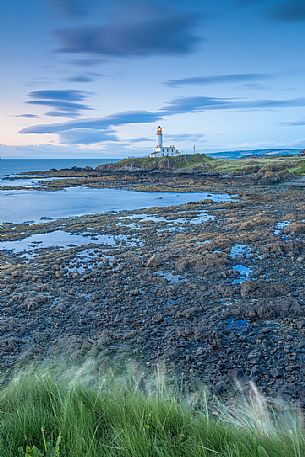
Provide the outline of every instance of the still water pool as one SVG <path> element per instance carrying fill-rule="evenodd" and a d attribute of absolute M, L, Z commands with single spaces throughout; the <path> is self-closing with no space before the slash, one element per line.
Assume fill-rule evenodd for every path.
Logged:
<path fill-rule="evenodd" d="M 206 199 L 210 199 L 217 202 L 222 202 L 231 201 L 232 197 L 227 194 L 193 193 L 157 192 L 139 192 L 115 189 L 93 189 L 82 187 L 71 187 L 60 191 L 52 192 L 35 190 L 27 191 L 16 190 L 0 191 L 0 223 L 10 222 L 8 223 L 42 222 L 46 218 L 51 219 L 55 219 L 114 211 L 129 210 L 134 210 L 152 207 L 161 207 L 184 204 L 190 202 L 197 202 Z"/>

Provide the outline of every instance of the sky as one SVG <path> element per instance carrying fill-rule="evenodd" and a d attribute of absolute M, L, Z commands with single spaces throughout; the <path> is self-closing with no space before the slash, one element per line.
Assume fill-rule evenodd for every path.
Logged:
<path fill-rule="evenodd" d="M 164 145 L 173 144 L 184 153 L 199 152 L 267 148 L 305 148 L 305 66 L 304 55 L 305 33 L 305 0 L 19 0 L 2 0 L 0 7 L 0 54 L 1 60 L 0 83 L 0 157 L 11 158 L 110 158 L 146 155 L 154 149 L 156 141 L 155 131 L 158 124 L 164 128 Z"/>

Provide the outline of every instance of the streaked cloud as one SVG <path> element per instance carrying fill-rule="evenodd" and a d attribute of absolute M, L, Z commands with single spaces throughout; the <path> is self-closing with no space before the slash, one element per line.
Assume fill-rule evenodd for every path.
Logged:
<path fill-rule="evenodd" d="M 284 22 L 300 22 L 305 21 L 305 5 L 304 0 L 236 0 L 239 6 L 257 6 L 261 7 L 261 11 L 270 19 L 277 21 Z"/>
<path fill-rule="evenodd" d="M 192 11 L 184 11 L 176 9 L 167 5 L 160 9 L 157 4 L 149 2 L 130 2 L 122 13 L 123 8 L 116 12 L 108 23 L 101 25 L 85 25 L 59 29 L 55 32 L 61 44 L 59 51 L 64 53 L 94 55 L 109 57 L 119 57 L 165 55 L 181 55 L 191 53 L 202 40 L 195 30 L 203 18 L 203 14 Z"/>
<path fill-rule="evenodd" d="M 65 101 L 80 101 L 85 100 L 90 93 L 84 91 L 72 90 L 36 90 L 38 91 L 33 91 L 29 93 L 29 97 L 36 99 L 60 100 L 60 101 L 64 100 Z"/>
<path fill-rule="evenodd" d="M 281 125 L 286 126 L 301 126 L 305 125 L 305 119 L 303 120 L 294 120 L 282 122 L 281 121 Z"/>
<path fill-rule="evenodd" d="M 246 73 L 242 74 L 233 74 L 213 75 L 203 76 L 189 77 L 180 79 L 176 79 L 165 81 L 164 84 L 170 87 L 177 87 L 193 85 L 210 85 L 214 84 L 235 83 L 248 83 L 259 82 L 267 80 L 272 78 L 273 76 L 267 74 L 257 73 Z"/>
<path fill-rule="evenodd" d="M 106 117 L 97 119 L 88 119 L 65 122 L 66 123 L 41 124 L 30 127 L 26 127 L 19 132 L 24 134 L 31 133 L 41 134 L 48 133 L 59 133 L 75 129 L 89 129 L 107 131 L 110 127 L 128 124 L 136 124 L 156 122 L 161 119 L 162 115 L 158 112 L 138 111 L 128 111 L 120 113 L 116 113 Z"/>
<path fill-rule="evenodd" d="M 283 2 L 278 2 L 274 5 L 270 11 L 270 16 L 274 19 L 283 22 L 300 22 L 305 21 L 305 4 L 304 0 L 290 0 Z"/>
<path fill-rule="evenodd" d="M 76 18 L 81 17 L 89 13 L 96 2 L 97 4 L 97 0 L 50 0 L 51 5 L 57 7 L 58 11 L 69 17 L 74 17 Z"/>
<path fill-rule="evenodd" d="M 79 116 L 79 112 L 75 112 L 69 111 L 70 112 L 64 111 L 59 111 L 53 110 L 55 111 L 50 111 L 45 113 L 46 116 L 53 117 L 57 117 L 74 118 L 78 118 Z"/>
<path fill-rule="evenodd" d="M 78 112 L 84 110 L 89 110 L 93 109 L 84 104 L 55 100 L 31 100 L 26 102 L 27 103 L 33 105 L 50 106 L 66 112 Z"/>
<path fill-rule="evenodd" d="M 75 59 L 71 59 L 68 63 L 82 68 L 95 67 L 101 64 L 106 62 L 106 59 L 99 57 L 90 58 L 88 57 L 82 57 L 84 58 Z"/>
<path fill-rule="evenodd" d="M 15 117 L 26 118 L 39 118 L 39 116 L 35 114 L 29 113 L 23 113 L 25 114 L 20 114 L 15 116 Z"/>
<path fill-rule="evenodd" d="M 45 114 L 55 117 L 78 117 L 82 111 L 92 110 L 92 108 L 86 104 L 82 103 L 91 94 L 87 92 L 74 90 L 41 90 L 37 91 L 33 91 L 29 93 L 30 100 L 25 103 L 32 105 L 51 107 L 53 110 Z"/>
<path fill-rule="evenodd" d="M 201 133 L 182 133 L 178 134 L 173 134 L 167 135 L 167 139 L 171 141 L 176 141 L 181 142 L 185 141 L 190 142 L 202 142 L 206 141 L 206 135 L 205 135 Z"/>
<path fill-rule="evenodd" d="M 103 75 L 99 73 L 93 72 L 87 72 L 85 73 L 80 73 L 67 78 L 67 81 L 72 82 L 80 83 L 84 83 L 91 82 L 99 78 L 103 77 Z"/>
<path fill-rule="evenodd" d="M 160 121 L 163 117 L 181 114 L 200 112 L 211 110 L 262 110 L 277 109 L 291 107 L 305 107 L 305 98 L 285 99 L 282 100 L 278 99 L 249 100 L 229 98 L 221 98 L 202 96 L 178 98 L 173 100 L 160 110 L 155 112 L 143 111 L 129 111 L 117 113 L 101 118 L 93 119 L 84 119 L 60 123 L 44 124 L 40 124 L 24 128 L 19 132 L 23 134 L 59 134 L 62 144 L 82 144 L 87 145 L 107 141 L 119 141 L 113 128 L 129 124 L 142 124 Z M 199 134 L 182 133 L 182 134 L 168 136 L 168 140 L 177 141 L 201 142 L 205 141 L 205 135 L 198 133 Z M 134 143 L 148 140 L 145 138 L 134 139 Z"/>
<path fill-rule="evenodd" d="M 220 98 L 204 96 L 195 96 L 191 97 L 177 98 L 168 103 L 161 111 L 164 116 L 182 113 L 189 113 L 200 112 L 210 110 L 257 110 L 272 109 L 290 107 L 301 107 L 305 106 L 305 97 L 290 99 L 273 99 L 251 100 L 247 100 L 239 98 Z"/>
<path fill-rule="evenodd" d="M 118 137 L 115 134 L 111 129 L 105 131 L 90 129 L 84 128 L 86 129 L 73 129 L 60 133 L 60 142 L 63 144 L 79 144 L 86 145 L 95 144 L 107 141 L 115 142 L 119 141 Z"/>
<path fill-rule="evenodd" d="M 137 138 L 133 138 L 128 140 L 129 143 L 133 144 L 145 142 L 151 142 L 152 139 L 148 137 L 139 137 Z"/>

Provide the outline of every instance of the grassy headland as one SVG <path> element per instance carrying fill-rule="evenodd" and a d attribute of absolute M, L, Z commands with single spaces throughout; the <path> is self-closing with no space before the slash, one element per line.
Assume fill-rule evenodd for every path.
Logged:
<path fill-rule="evenodd" d="M 65 377 L 50 373 L 37 371 L 22 375 L 0 391 L 0 457 L 172 457 L 206 457 L 210 456 L 229 457 L 300 457 L 304 455 L 305 449 L 303 430 L 297 418 L 291 415 L 282 423 L 278 415 L 268 413 L 261 399 L 254 404 L 235 410 L 219 410 L 219 414 L 210 417 L 204 395 L 196 401 L 187 401 L 178 394 L 169 394 L 162 383 L 149 384 L 149 389 L 131 376 L 127 378 L 104 377 L 98 388 L 82 381 L 86 373 L 82 371 L 76 376 Z"/>
<path fill-rule="evenodd" d="M 175 157 L 137 158 L 131 158 L 122 160 L 111 165 L 111 168 L 115 168 L 119 169 L 130 168 L 150 170 L 170 170 L 193 171 L 224 174 L 224 173 L 237 174 L 246 174 L 261 173 L 301 175 L 305 175 L 305 156 L 277 156 L 269 157 L 269 156 L 245 158 L 232 160 L 226 159 L 215 159 L 203 154 L 195 154 L 191 155 L 183 155 Z"/>
<path fill-rule="evenodd" d="M 213 158 L 203 154 L 193 154 L 174 157 L 144 158 L 131 158 L 120 160 L 114 163 L 99 165 L 94 169 L 90 167 L 81 168 L 75 167 L 69 169 L 27 172 L 23 175 L 47 178 L 56 176 L 56 180 L 42 182 L 39 190 L 59 190 L 64 188 L 83 185 L 87 187 L 100 188 L 106 187 L 123 188 L 131 190 L 162 191 L 222 191 L 230 188 L 233 193 L 239 191 L 238 187 L 253 185 L 266 185 L 294 181 L 305 175 L 305 155 L 285 156 L 265 156 L 234 159 Z M 12 186 L 1 189 L 12 190 Z"/>

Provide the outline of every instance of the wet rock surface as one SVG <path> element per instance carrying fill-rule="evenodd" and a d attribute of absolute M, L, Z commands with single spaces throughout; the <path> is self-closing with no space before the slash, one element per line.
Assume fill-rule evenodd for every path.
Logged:
<path fill-rule="evenodd" d="M 0 231 L 2 241 L 19 240 L 35 234 L 50 233 L 58 230 L 88 238 L 88 244 L 47 247 L 34 246 L 27 252 L 0 251 L 0 363 L 2 371 L 23 365 L 34 359 L 52 358 L 56 354 L 65 354 L 75 362 L 91 354 L 102 364 L 108 359 L 124 358 L 137 361 L 147 367 L 162 363 L 169 372 L 182 374 L 189 380 L 203 380 L 218 395 L 229 396 L 236 378 L 245 383 L 252 379 L 267 396 L 281 395 L 287 400 L 297 400 L 305 406 L 305 358 L 304 237 L 305 231 L 304 190 L 284 185 L 263 187 L 235 183 L 231 190 L 215 179 L 201 185 L 195 180 L 187 184 L 182 180 L 180 190 L 205 190 L 208 185 L 210 191 L 229 190 L 240 195 L 239 201 L 220 203 L 207 200 L 174 207 L 154 208 L 136 211 L 85 216 L 40 224 L 4 224 Z M 115 242 L 109 246 L 100 235 L 112 235 Z M 131 177 L 132 187 L 143 186 Z M 152 183 L 147 181 L 147 188 L 151 189 Z M 169 186 L 165 177 L 163 185 Z"/>

